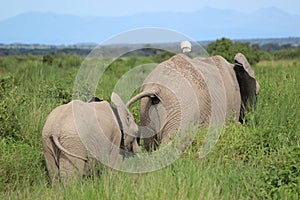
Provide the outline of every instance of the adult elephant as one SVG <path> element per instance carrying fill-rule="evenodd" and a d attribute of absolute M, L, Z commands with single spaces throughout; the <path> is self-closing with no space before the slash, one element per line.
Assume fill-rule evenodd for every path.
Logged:
<path fill-rule="evenodd" d="M 91 102 L 85 102 L 78 100 L 74 100 L 67 104 L 59 106 L 52 111 L 48 117 L 45 123 L 42 134 L 42 142 L 44 155 L 49 176 L 52 181 L 60 177 L 63 183 L 67 183 L 70 178 L 79 178 L 85 175 L 89 175 L 91 171 L 99 161 L 105 164 L 113 166 L 117 162 L 121 144 L 122 143 L 126 151 L 135 153 L 139 151 L 139 147 L 136 140 L 136 136 L 138 131 L 138 127 L 135 123 L 132 115 L 128 110 L 125 105 L 117 94 L 113 93 L 111 97 L 112 102 L 116 105 L 116 108 L 112 107 L 107 101 L 100 101 L 94 100 Z M 124 141 L 121 141 L 123 137 Z"/>
<path fill-rule="evenodd" d="M 172 57 L 168 60 L 159 64 L 147 77 L 144 81 L 142 87 L 141 92 L 132 98 L 127 104 L 128 108 L 133 103 L 140 100 L 140 113 L 141 125 L 145 127 L 142 131 L 145 147 L 148 151 L 156 147 L 160 144 L 166 145 L 170 141 L 170 136 L 178 131 L 182 132 L 186 130 L 191 122 L 198 126 L 199 124 L 206 125 L 213 123 L 221 124 L 230 118 L 233 118 L 242 122 L 245 114 L 252 106 L 255 106 L 259 89 L 259 85 L 256 80 L 252 69 L 246 58 L 243 54 L 239 53 L 234 57 L 235 63 L 231 64 L 220 56 L 216 56 L 205 58 L 198 57 L 193 59 L 184 54 L 179 54 Z"/>

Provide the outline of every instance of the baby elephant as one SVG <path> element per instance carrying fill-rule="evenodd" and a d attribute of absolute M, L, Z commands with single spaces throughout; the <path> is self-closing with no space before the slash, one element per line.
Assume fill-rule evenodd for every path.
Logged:
<path fill-rule="evenodd" d="M 80 178 L 84 175 L 89 175 L 97 160 L 107 165 L 112 166 L 117 162 L 121 144 L 122 141 L 124 150 L 135 153 L 139 152 L 140 148 L 137 143 L 136 138 L 138 131 L 138 127 L 132 115 L 117 94 L 113 93 L 111 97 L 112 102 L 117 106 L 114 108 L 106 101 L 101 101 L 83 102 L 79 100 L 74 100 L 67 104 L 59 106 L 52 111 L 48 117 L 45 123 L 42 134 L 42 145 L 49 177 L 53 181 L 60 177 L 63 183 L 67 183 L 70 178 Z"/>

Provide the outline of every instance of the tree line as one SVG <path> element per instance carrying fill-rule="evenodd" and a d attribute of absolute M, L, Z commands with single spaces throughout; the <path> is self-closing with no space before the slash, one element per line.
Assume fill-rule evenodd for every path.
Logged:
<path fill-rule="evenodd" d="M 251 65 L 257 63 L 261 60 L 270 60 L 289 59 L 300 58 L 300 45 L 288 44 L 280 44 L 279 42 L 273 41 L 276 43 L 264 43 L 266 44 L 252 43 L 252 44 L 248 41 L 234 41 L 227 38 L 222 38 L 212 42 L 210 42 L 205 45 L 205 49 L 208 51 L 209 55 L 220 55 L 227 59 L 228 61 L 232 62 L 235 54 L 240 52 L 246 55 Z M 58 47 L 52 46 L 49 48 L 39 48 L 38 46 L 34 48 L 12 48 L 0 46 L 0 56 L 23 55 L 31 55 L 44 56 L 43 61 L 47 63 L 51 63 L 53 59 L 52 57 L 63 55 L 71 55 L 86 56 L 92 51 L 92 47 L 89 48 L 77 46 L 76 48 L 72 47 Z M 119 46 L 115 45 L 116 46 L 106 47 L 108 52 L 112 52 L 117 51 L 124 47 Z M 158 51 L 152 51 L 148 49 L 152 46 L 146 48 L 149 50 L 146 53 L 155 55 L 159 53 Z M 142 54 L 144 57 L 145 52 Z"/>
<path fill-rule="evenodd" d="M 247 56 L 247 58 L 250 64 L 255 64 L 262 60 L 270 60 L 291 59 L 300 58 L 300 46 L 295 46 L 291 44 L 285 44 L 280 46 L 277 44 L 266 44 L 262 46 L 256 44 L 252 44 L 244 42 L 235 42 L 227 38 L 221 38 L 207 45 L 206 49 L 210 55 L 220 55 L 229 61 L 233 61 L 233 59 L 236 53 L 240 52 Z"/>

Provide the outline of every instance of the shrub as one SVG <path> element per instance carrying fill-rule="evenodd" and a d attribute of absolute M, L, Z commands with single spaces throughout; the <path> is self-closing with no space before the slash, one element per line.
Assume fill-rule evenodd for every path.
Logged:
<path fill-rule="evenodd" d="M 257 46 L 250 46 L 246 43 L 238 42 L 235 43 L 229 39 L 225 38 L 221 38 L 223 39 L 216 40 L 216 42 L 211 43 L 207 46 L 207 50 L 210 55 L 220 55 L 230 62 L 233 62 L 234 57 L 238 52 L 242 53 L 246 56 L 248 60 L 251 65 L 258 63 L 260 60 L 260 53 Z"/>
<path fill-rule="evenodd" d="M 43 56 L 43 63 L 46 64 L 52 65 L 54 59 L 52 55 L 48 54 L 47 54 Z"/>
<path fill-rule="evenodd" d="M 0 79 L 0 99 L 1 97 L 0 106 L 0 136 L 4 138 L 10 138 L 14 140 L 21 140 L 22 138 L 20 132 L 20 125 L 19 120 L 16 114 L 16 106 L 15 102 L 17 93 L 16 92 L 16 87 L 13 86 L 14 79 L 13 76 L 7 76 Z"/>

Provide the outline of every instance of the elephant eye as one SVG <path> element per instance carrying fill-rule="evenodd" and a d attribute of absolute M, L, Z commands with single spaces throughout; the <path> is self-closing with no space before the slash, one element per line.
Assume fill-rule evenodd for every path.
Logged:
<path fill-rule="evenodd" d="M 150 97 L 151 99 L 151 104 L 154 105 L 159 103 L 160 101 L 158 97 L 154 96 L 155 97 Z"/>

